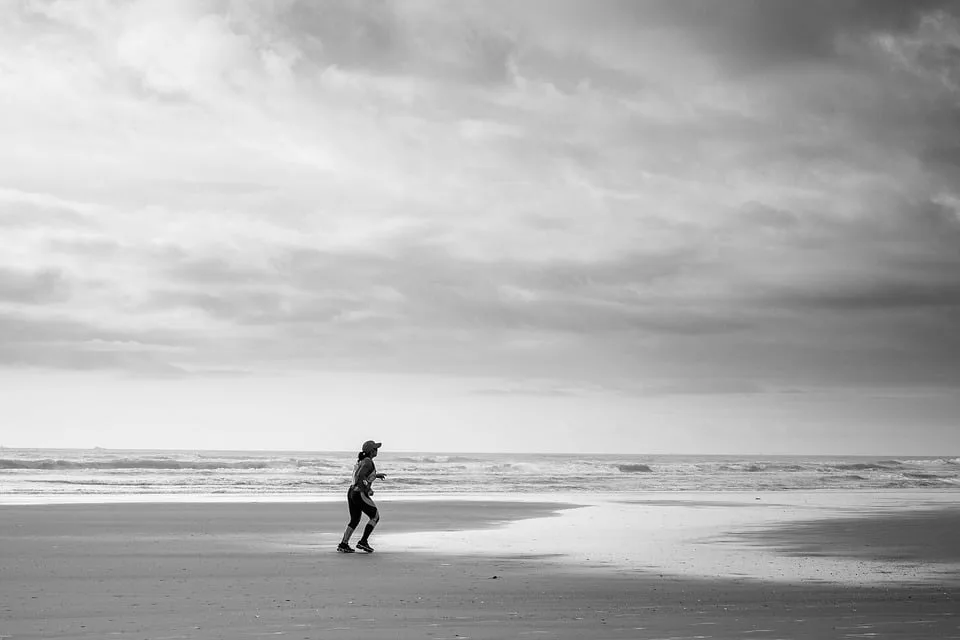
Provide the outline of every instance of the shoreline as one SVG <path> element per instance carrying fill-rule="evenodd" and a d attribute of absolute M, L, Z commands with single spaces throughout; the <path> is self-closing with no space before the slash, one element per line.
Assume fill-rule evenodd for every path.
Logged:
<path fill-rule="evenodd" d="M 889 496 L 896 505 L 906 496 L 928 503 L 952 502 L 960 504 L 960 487 L 944 486 L 920 488 L 890 488 L 886 489 L 837 487 L 781 489 L 643 489 L 612 491 L 573 491 L 569 490 L 514 492 L 508 491 L 434 492 L 394 492 L 384 489 L 377 493 L 377 502 L 436 501 L 479 501 L 572 502 L 591 504 L 601 501 L 658 501 L 675 500 L 680 503 L 687 503 L 703 497 L 716 498 L 728 496 L 740 502 L 746 497 L 762 496 L 768 500 L 777 496 L 812 496 L 823 497 L 854 495 L 870 496 L 879 499 Z M 0 508 L 10 506 L 44 506 L 86 504 L 181 504 L 200 503 L 204 504 L 277 503 L 326 503 L 343 501 L 346 488 L 344 484 L 342 491 L 317 493 L 185 493 L 148 493 L 58 494 L 14 494 L 0 495 Z"/>

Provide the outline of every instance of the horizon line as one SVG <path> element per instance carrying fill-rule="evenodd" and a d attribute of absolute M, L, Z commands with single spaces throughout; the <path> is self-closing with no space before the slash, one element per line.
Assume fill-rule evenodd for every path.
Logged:
<path fill-rule="evenodd" d="M 483 455 L 558 455 L 562 456 L 595 455 L 611 456 L 622 455 L 636 456 L 707 457 L 731 457 L 735 456 L 756 457 L 858 457 L 881 458 L 913 457 L 932 458 L 960 458 L 960 452 L 951 454 L 913 453 L 842 453 L 838 452 L 818 453 L 804 453 L 726 452 L 719 453 L 663 452 L 626 452 L 592 451 L 581 452 L 509 450 L 495 451 L 460 450 L 398 449 L 386 449 L 392 453 L 406 454 L 421 453 L 425 454 L 458 455 L 464 454 Z M 255 448 L 217 449 L 188 447 L 184 448 L 170 447 L 163 448 L 123 447 L 58 447 L 8 446 L 0 444 L 0 450 L 72 451 L 168 452 L 249 453 L 336 453 L 353 454 L 357 451 L 344 449 L 287 449 Z"/>

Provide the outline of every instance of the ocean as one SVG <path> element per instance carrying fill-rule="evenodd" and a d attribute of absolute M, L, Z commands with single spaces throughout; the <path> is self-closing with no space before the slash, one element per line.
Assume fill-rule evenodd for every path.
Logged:
<path fill-rule="evenodd" d="M 376 486 L 378 497 L 406 495 L 431 496 L 536 493 L 619 493 L 661 491 L 755 491 L 923 489 L 960 491 L 960 457 L 764 456 L 734 456 L 453 453 L 446 454 L 384 451 L 377 459 L 377 468 L 388 476 Z M 349 484 L 356 453 L 344 452 L 255 451 L 195 451 L 8 449 L 0 449 L 0 503 L 90 500 L 221 499 L 310 499 L 341 495 Z"/>

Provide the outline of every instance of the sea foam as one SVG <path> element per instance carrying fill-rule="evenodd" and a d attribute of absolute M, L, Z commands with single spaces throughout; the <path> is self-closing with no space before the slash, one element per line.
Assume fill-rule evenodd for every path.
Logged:
<path fill-rule="evenodd" d="M 960 484 L 960 458 L 951 456 L 902 458 L 831 456 L 728 456 L 489 454 L 398 452 L 383 451 L 376 464 L 389 477 L 378 484 L 378 495 L 450 495 L 576 492 L 586 494 L 649 491 L 753 491 L 921 489 L 957 489 Z M 163 495 L 252 497 L 281 496 L 322 497 L 341 493 L 349 484 L 356 455 L 348 452 L 42 450 L 38 449 L 1 449 L 0 454 L 0 501 L 29 496 L 50 500 L 73 496 L 124 496 L 149 500 Z"/>

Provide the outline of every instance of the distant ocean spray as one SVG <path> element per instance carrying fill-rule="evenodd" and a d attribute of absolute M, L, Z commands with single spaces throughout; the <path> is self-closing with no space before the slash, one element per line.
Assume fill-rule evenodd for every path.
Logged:
<path fill-rule="evenodd" d="M 850 489 L 960 489 L 960 457 L 948 457 L 724 456 L 497 454 L 425 454 L 384 452 L 377 465 L 389 477 L 377 486 L 380 496 L 403 494 L 432 495 L 565 492 L 610 493 L 641 491 L 772 491 Z M 43 449 L 0 449 L 0 502 L 28 499 L 47 501 L 78 498 L 121 497 L 146 500 L 160 496 L 232 497 L 315 496 L 339 495 L 348 485 L 356 454 L 329 452 L 62 450 Z"/>

